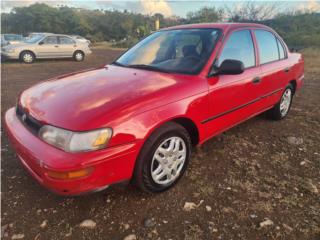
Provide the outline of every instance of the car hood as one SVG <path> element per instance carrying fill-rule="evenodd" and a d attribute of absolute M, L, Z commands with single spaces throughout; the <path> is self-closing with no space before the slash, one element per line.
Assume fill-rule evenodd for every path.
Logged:
<path fill-rule="evenodd" d="M 52 125 L 76 131 L 88 130 L 106 126 L 114 121 L 125 120 L 133 115 L 138 114 L 168 103 L 184 98 L 188 95 L 194 95 L 199 89 L 193 88 L 188 79 L 192 76 L 174 74 L 170 74 L 109 65 L 102 68 L 90 70 L 64 76 L 38 84 L 24 91 L 20 97 L 19 103 L 33 117 L 43 123 Z M 185 92 L 182 88 L 186 88 Z"/>
<path fill-rule="evenodd" d="M 5 46 L 4 48 L 7 49 L 11 49 L 15 48 L 13 49 L 23 48 L 27 46 L 33 46 L 33 44 L 22 42 L 10 42 L 9 40 L 10 44 Z"/>

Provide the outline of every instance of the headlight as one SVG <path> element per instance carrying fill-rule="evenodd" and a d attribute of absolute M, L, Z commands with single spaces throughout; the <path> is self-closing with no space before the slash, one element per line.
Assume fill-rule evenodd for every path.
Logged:
<path fill-rule="evenodd" d="M 46 125 L 40 128 L 39 137 L 48 143 L 56 147 L 68 152 L 72 152 L 91 151 L 100 149 L 106 147 L 106 146 L 112 135 L 112 130 L 109 128 L 100 129 L 91 131 L 81 132 L 74 132 L 55 127 L 48 125 Z"/>

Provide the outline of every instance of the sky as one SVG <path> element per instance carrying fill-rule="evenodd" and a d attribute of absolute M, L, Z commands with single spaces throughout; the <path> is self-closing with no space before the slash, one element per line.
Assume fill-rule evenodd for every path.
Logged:
<path fill-rule="evenodd" d="M 22 1 L 10 0 L 1 0 L 1 12 L 9 12 L 14 7 L 28 6 L 37 2 L 42 2 L 52 6 L 65 5 L 89 9 L 109 9 L 126 10 L 138 13 L 149 14 L 161 13 L 165 16 L 170 16 L 177 15 L 175 16 L 185 17 L 188 12 L 197 10 L 205 6 L 212 7 L 225 7 L 225 6 L 233 8 L 239 6 L 242 2 L 241 0 L 225 1 L 203 0 L 126 0 L 62 0 L 58 1 L 50 0 L 26 0 Z M 295 10 L 307 10 L 320 11 L 320 0 L 315 0 L 297 1 L 295 0 L 287 1 L 255 0 L 255 4 L 276 4 L 280 10 L 284 9 Z"/>

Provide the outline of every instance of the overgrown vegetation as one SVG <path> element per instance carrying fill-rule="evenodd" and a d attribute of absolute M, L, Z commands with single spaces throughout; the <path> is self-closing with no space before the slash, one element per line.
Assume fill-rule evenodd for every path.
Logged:
<path fill-rule="evenodd" d="M 113 42 L 113 46 L 126 47 L 130 46 L 140 39 L 154 30 L 154 21 L 159 18 L 161 27 L 165 27 L 182 24 L 206 22 L 219 22 L 223 21 L 238 22 L 255 22 L 265 24 L 275 29 L 284 39 L 291 46 L 297 46 L 301 47 L 312 46 L 320 46 L 320 13 L 310 12 L 288 12 L 277 13 L 275 5 L 266 4 L 264 5 L 257 5 L 252 2 L 246 2 L 236 9 L 226 8 L 205 7 L 197 11 L 191 12 L 187 14 L 186 18 L 176 17 L 165 17 L 159 13 L 152 16 L 139 14 L 126 11 L 121 12 L 114 10 L 90 10 L 74 8 L 64 6 L 56 8 L 43 4 L 36 3 L 27 7 L 19 7 L 15 8 L 9 13 L 2 13 L 1 24 L 3 33 L 15 33 L 26 34 L 30 32 L 49 32 L 69 34 L 78 34 L 88 38 L 93 41 L 108 41 Z"/>

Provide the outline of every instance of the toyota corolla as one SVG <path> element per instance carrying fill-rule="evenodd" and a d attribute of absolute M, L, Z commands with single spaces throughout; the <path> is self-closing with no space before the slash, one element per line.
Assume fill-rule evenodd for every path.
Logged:
<path fill-rule="evenodd" d="M 264 111 L 271 119 L 279 120 L 285 118 L 289 112 L 293 97 L 302 84 L 304 76 L 304 66 L 303 57 L 298 53 L 291 53 L 282 39 L 275 31 L 262 24 L 202 24 L 178 26 L 160 30 L 145 38 L 127 51 L 111 64 L 98 68 L 61 76 L 38 84 L 22 92 L 15 107 L 8 110 L 5 116 L 5 121 L 9 136 L 23 165 L 41 184 L 59 194 L 72 195 L 101 190 L 113 184 L 130 181 L 143 190 L 150 192 L 160 192 L 168 189 L 178 182 L 187 168 L 193 146 L 201 144 L 216 135 Z"/>

